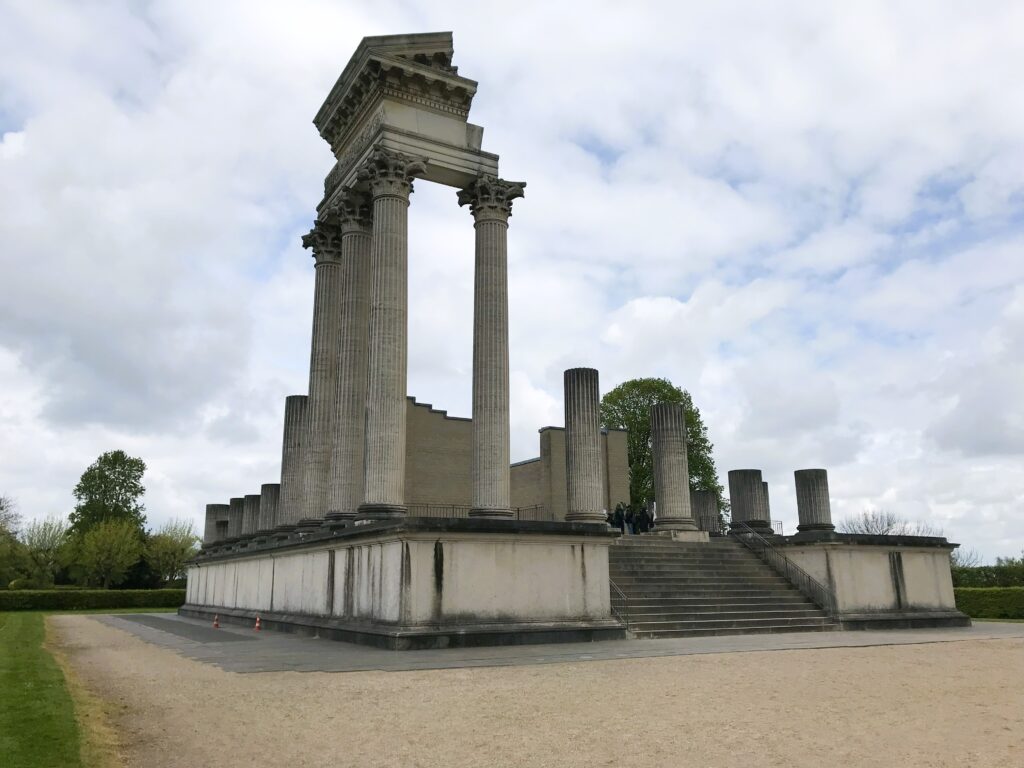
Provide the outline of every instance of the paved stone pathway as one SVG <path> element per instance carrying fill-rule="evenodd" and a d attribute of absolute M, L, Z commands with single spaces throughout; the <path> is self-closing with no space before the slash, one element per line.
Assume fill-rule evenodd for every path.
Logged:
<path fill-rule="evenodd" d="M 969 628 L 907 630 L 789 633 L 698 638 L 631 640 L 568 644 L 532 645 L 411 651 L 390 651 L 342 642 L 269 631 L 258 632 L 231 624 L 215 630 L 206 622 L 169 614 L 138 614 L 130 615 L 98 615 L 94 618 L 156 645 L 179 652 L 186 657 L 238 673 L 290 671 L 313 672 L 396 671 L 511 666 L 718 653 L 899 645 L 1013 638 L 1024 638 L 1024 623 L 980 622 Z"/>

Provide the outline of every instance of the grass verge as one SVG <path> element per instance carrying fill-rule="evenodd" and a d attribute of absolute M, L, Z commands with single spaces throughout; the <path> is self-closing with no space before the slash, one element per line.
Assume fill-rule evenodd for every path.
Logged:
<path fill-rule="evenodd" d="M 103 702 L 88 691 L 68 663 L 63 648 L 49 632 L 44 618 L 52 613 L 109 613 L 172 612 L 176 609 L 135 609 L 68 611 L 28 611 L 0 612 L 0 765 L 4 768 L 114 768 L 121 765 L 118 743 Z"/>
<path fill-rule="evenodd" d="M 74 705 L 61 669 L 50 654 L 43 649 L 45 634 L 43 615 L 38 613 L 12 613 L 0 613 L 0 701 L 0 753 L 3 757 L 3 764 L 9 768 L 77 768 L 84 765 L 81 760 L 79 729 L 75 717 Z"/>

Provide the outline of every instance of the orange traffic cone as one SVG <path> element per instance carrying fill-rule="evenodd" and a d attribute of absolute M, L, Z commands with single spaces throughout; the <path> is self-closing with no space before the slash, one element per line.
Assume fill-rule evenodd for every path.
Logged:
<path fill-rule="evenodd" d="M 261 621 L 259 616 L 257 616 L 254 628 L 255 631 L 260 631 L 261 629 Z"/>
<path fill-rule="evenodd" d="M 219 615 L 217 614 L 216 613 L 213 622 L 213 628 L 220 628 L 219 619 Z"/>

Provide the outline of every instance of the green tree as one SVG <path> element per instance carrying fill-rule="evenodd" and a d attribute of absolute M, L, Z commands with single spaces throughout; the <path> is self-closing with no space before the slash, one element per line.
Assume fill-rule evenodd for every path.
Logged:
<path fill-rule="evenodd" d="M 650 419 L 650 408 L 659 403 L 678 403 L 684 407 L 687 438 L 687 451 L 690 489 L 714 491 L 719 501 L 719 507 L 724 510 L 724 488 L 719 483 L 707 429 L 689 393 L 662 378 L 640 378 L 627 381 L 605 394 L 601 402 L 602 427 L 628 430 L 627 449 L 630 472 L 630 499 L 633 504 L 644 503 L 654 498 Z"/>
<path fill-rule="evenodd" d="M 83 535 L 76 548 L 76 560 L 83 570 L 88 581 L 106 588 L 120 584 L 124 579 L 127 573 L 138 561 L 143 552 L 143 544 L 141 532 L 132 519 L 111 519 L 98 523 Z"/>
<path fill-rule="evenodd" d="M 162 582 L 166 583 L 184 576 L 186 563 L 196 555 L 199 540 L 190 521 L 172 520 L 149 538 L 146 548 L 146 554 L 149 565 L 159 575 Z"/>
<path fill-rule="evenodd" d="M 100 523 L 109 520 L 129 520 L 140 532 L 145 524 L 144 505 L 139 501 L 146 490 L 141 481 L 146 468 L 145 462 L 141 458 L 129 457 L 122 449 L 103 453 L 83 474 L 73 492 L 77 503 L 74 511 L 69 515 L 72 535 L 81 536 Z"/>
<path fill-rule="evenodd" d="M 68 524 L 60 518 L 50 518 L 45 520 L 36 520 L 28 524 L 22 532 L 21 537 L 33 566 L 33 576 L 44 583 L 52 584 L 57 571 L 63 560 L 63 552 L 68 543 Z"/>
<path fill-rule="evenodd" d="M 10 496 L 0 496 L 0 537 L 5 537 L 15 538 L 18 534 L 22 520 L 20 515 L 17 511 L 15 502 Z"/>

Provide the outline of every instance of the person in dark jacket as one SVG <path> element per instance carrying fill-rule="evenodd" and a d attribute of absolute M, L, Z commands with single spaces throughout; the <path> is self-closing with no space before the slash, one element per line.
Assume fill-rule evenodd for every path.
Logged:
<path fill-rule="evenodd" d="M 625 532 L 625 523 L 624 504 L 620 501 L 616 506 L 612 514 L 611 521 L 611 526 L 619 529 L 621 534 Z"/>

